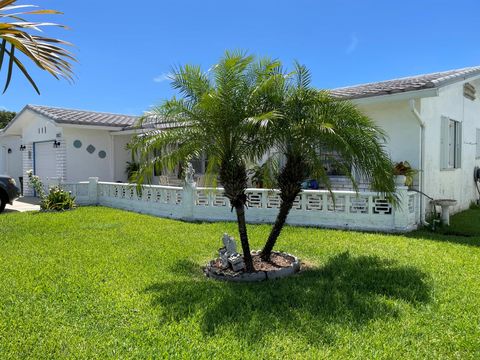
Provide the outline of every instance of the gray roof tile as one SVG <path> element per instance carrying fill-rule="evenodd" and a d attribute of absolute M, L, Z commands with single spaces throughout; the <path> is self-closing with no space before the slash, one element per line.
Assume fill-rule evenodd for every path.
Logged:
<path fill-rule="evenodd" d="M 392 94 L 439 87 L 449 83 L 475 76 L 480 75 L 480 66 L 459 69 L 408 77 L 390 80 L 333 89 L 329 91 L 333 96 L 344 99 L 355 99 Z"/>
<path fill-rule="evenodd" d="M 27 108 L 51 119 L 58 123 L 69 124 L 85 125 L 102 126 L 121 127 L 121 128 L 133 126 L 139 118 L 135 116 L 107 113 L 78 110 L 32 105 L 27 105 Z"/>

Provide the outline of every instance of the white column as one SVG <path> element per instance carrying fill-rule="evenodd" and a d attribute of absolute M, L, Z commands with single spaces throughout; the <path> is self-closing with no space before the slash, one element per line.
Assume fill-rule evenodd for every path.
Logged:
<path fill-rule="evenodd" d="M 196 182 L 191 182 L 185 181 L 183 189 L 182 200 L 183 213 L 182 218 L 185 220 L 193 220 L 194 214 L 194 207 L 196 199 L 196 188 L 197 190 Z"/>
<path fill-rule="evenodd" d="M 99 178 L 97 177 L 91 177 L 89 178 L 88 191 L 89 205 L 97 205 L 98 203 L 98 182 Z"/>
<path fill-rule="evenodd" d="M 397 206 L 393 211 L 394 217 L 394 224 L 395 230 L 403 231 L 409 229 L 410 226 L 409 221 L 408 195 L 408 187 L 404 186 L 398 186 L 396 189 L 396 193 L 399 202 Z"/>
<path fill-rule="evenodd" d="M 31 143 L 27 143 L 29 144 L 25 144 L 26 148 L 23 152 L 22 156 L 23 158 L 23 180 L 24 196 L 33 196 L 34 194 L 34 190 L 31 185 L 29 179 L 27 175 L 27 171 L 32 170 L 34 166 L 33 161 L 33 144 Z"/>

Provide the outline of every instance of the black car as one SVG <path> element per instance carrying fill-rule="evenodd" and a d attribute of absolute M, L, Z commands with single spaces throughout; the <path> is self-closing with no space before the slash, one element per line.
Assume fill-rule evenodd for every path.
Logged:
<path fill-rule="evenodd" d="M 20 191 L 16 184 L 15 180 L 12 177 L 4 175 L 0 175 L 0 214 L 4 210 L 7 203 L 12 204 L 15 199 L 19 197 Z"/>

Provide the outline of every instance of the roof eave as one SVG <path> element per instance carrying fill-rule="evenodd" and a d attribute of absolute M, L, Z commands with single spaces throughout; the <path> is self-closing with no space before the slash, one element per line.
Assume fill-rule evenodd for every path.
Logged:
<path fill-rule="evenodd" d="M 58 122 L 57 121 L 58 126 L 69 128 L 90 129 L 99 130 L 116 131 L 120 131 L 122 130 L 124 126 L 117 125 L 115 126 L 111 126 L 103 124 L 96 125 L 92 124 L 87 125 L 83 124 L 76 123 Z"/>
<path fill-rule="evenodd" d="M 384 102 L 398 101 L 411 100 L 409 99 L 419 98 L 436 97 L 439 93 L 439 88 L 430 88 L 426 89 L 412 91 L 409 91 L 387 94 L 369 96 L 351 99 L 346 99 L 358 105 L 365 105 Z"/>

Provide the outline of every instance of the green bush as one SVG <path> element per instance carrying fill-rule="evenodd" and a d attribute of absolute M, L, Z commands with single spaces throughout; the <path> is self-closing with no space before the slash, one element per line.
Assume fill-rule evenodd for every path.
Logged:
<path fill-rule="evenodd" d="M 68 192 L 64 190 L 59 186 L 55 186 L 50 189 L 49 193 L 41 202 L 41 208 L 45 210 L 49 210 L 58 211 L 67 210 L 71 209 L 75 207 L 75 198 Z"/>
<path fill-rule="evenodd" d="M 41 202 L 40 206 L 42 210 L 62 211 L 71 209 L 75 207 L 75 198 L 71 196 L 70 192 L 65 191 L 59 186 L 55 186 L 49 189 L 48 195 L 45 194 L 44 187 L 39 177 L 33 174 L 32 170 L 27 172 L 30 183 L 35 190 L 36 194 L 40 198 Z"/>

